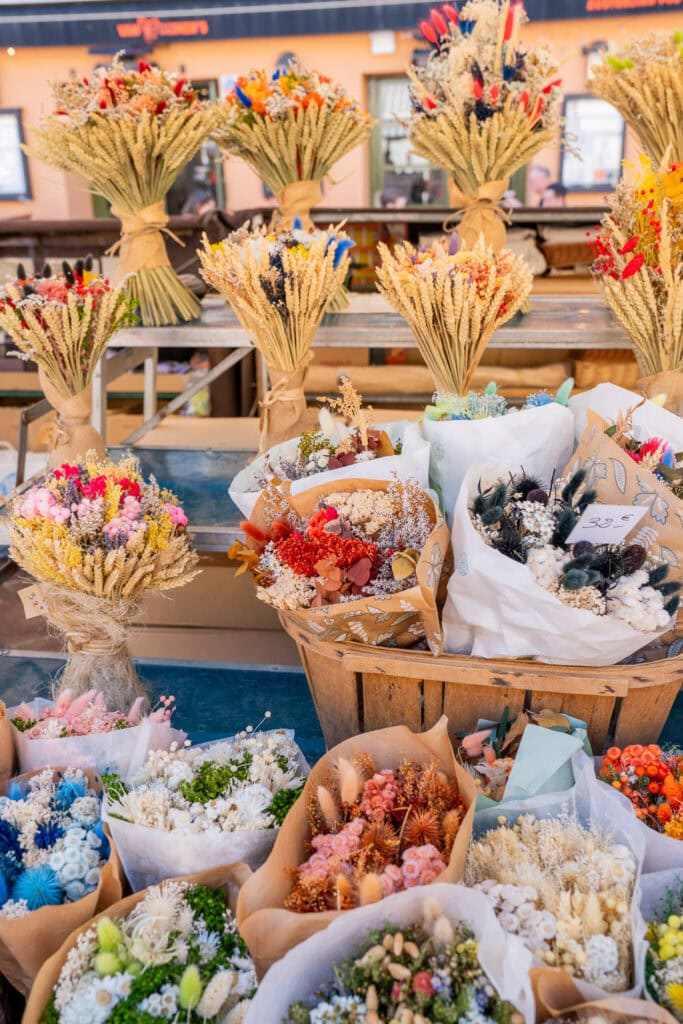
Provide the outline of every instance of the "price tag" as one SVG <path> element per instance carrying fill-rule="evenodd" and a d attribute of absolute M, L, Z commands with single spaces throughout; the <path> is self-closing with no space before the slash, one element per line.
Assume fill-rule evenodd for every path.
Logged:
<path fill-rule="evenodd" d="M 32 585 L 21 590 L 18 593 L 24 609 L 25 616 L 27 620 L 40 615 L 44 613 L 44 603 L 40 592 L 40 588 L 36 585 Z"/>
<path fill-rule="evenodd" d="M 646 508 L 636 506 L 601 504 L 591 504 L 584 512 L 567 539 L 567 544 L 574 544 L 585 541 L 595 544 L 617 544 L 624 540 L 645 515 Z"/>

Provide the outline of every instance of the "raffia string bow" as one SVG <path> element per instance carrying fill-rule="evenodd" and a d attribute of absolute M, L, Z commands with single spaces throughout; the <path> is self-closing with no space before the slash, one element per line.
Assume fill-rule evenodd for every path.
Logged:
<path fill-rule="evenodd" d="M 144 267 L 171 266 L 164 242 L 163 234 L 184 248 L 185 243 L 174 234 L 167 226 L 169 218 L 165 211 L 163 200 L 142 209 L 136 213 L 127 213 L 112 206 L 112 212 L 121 222 L 122 228 L 121 237 L 106 251 L 106 255 L 115 256 L 120 252 L 121 260 L 119 271 L 119 279 Z"/>
<path fill-rule="evenodd" d="M 279 191 L 276 196 L 279 206 L 279 217 L 277 211 L 273 219 L 279 230 L 291 230 L 297 217 L 301 222 L 301 227 L 305 230 L 313 230 L 314 226 L 310 214 L 310 210 L 321 203 L 322 197 L 322 191 L 320 181 L 316 180 L 301 180 L 289 184 Z"/>
<path fill-rule="evenodd" d="M 487 244 L 496 252 L 500 252 L 505 243 L 505 225 L 510 223 L 510 213 L 500 205 L 509 186 L 509 178 L 483 183 L 471 194 L 464 193 L 451 178 L 449 185 L 449 200 L 455 211 L 444 221 L 443 230 L 449 232 L 457 229 L 463 249 L 473 249 L 482 233 Z"/>

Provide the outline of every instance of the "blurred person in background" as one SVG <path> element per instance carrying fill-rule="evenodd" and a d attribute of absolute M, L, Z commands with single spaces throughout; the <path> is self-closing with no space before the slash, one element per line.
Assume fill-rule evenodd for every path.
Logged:
<path fill-rule="evenodd" d="M 539 205 L 543 208 L 563 208 L 567 206 L 567 188 L 558 182 L 547 185 L 542 195 L 541 200 Z"/>
<path fill-rule="evenodd" d="M 528 170 L 527 175 L 526 206 L 538 206 L 542 205 L 542 197 L 551 182 L 551 172 L 547 167 L 540 165 L 532 165 Z"/>

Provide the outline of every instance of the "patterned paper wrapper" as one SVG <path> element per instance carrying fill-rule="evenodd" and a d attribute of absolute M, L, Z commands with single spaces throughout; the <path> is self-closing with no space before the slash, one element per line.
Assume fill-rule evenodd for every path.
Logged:
<path fill-rule="evenodd" d="M 367 753 L 372 756 L 377 770 L 397 769 L 406 759 L 426 763 L 433 759 L 449 778 L 457 781 L 461 797 L 467 809 L 454 843 L 447 869 L 434 881 L 457 883 L 462 879 L 474 818 L 476 791 L 474 782 L 464 768 L 457 764 L 448 734 L 448 719 L 444 716 L 430 731 L 415 734 L 404 725 L 362 734 L 345 741 L 328 751 L 313 768 L 301 795 L 285 819 L 268 860 L 247 882 L 240 893 L 237 910 L 238 927 L 254 959 L 259 977 L 294 946 L 325 928 L 344 911 L 333 910 L 310 913 L 298 913 L 285 909 L 283 905 L 293 886 L 291 873 L 307 858 L 307 844 L 311 837 L 307 808 L 318 786 L 327 782 L 334 764 L 342 757 L 351 761 L 356 754 Z"/>
<path fill-rule="evenodd" d="M 99 884 L 94 891 L 76 901 L 58 906 L 45 906 L 18 919 L 0 919 L 0 971 L 13 986 L 24 995 L 32 991 L 38 973 L 43 965 L 59 948 L 74 929 L 89 923 L 94 914 L 101 912 L 123 897 L 124 877 L 114 843 L 109 835 L 111 851 L 109 859 L 101 870 Z M 102 785 L 99 776 L 86 770 L 89 786 L 101 793 Z M 12 781 L 24 781 L 35 775 L 35 771 L 18 775 Z M 4 794 L 10 779 L 0 785 L 0 793 Z"/>
<path fill-rule="evenodd" d="M 40 1024 L 70 950 L 76 945 L 80 935 L 94 925 L 102 913 L 83 922 L 65 938 L 60 936 L 63 942 L 43 966 L 33 985 L 22 1020 L 23 1024 Z M 218 868 L 182 878 L 191 884 L 200 884 L 213 889 L 222 889 L 225 895 L 225 902 L 234 913 L 240 888 L 251 874 L 250 870 L 245 864 L 238 863 Z M 106 909 L 106 915 L 116 919 L 127 917 L 140 900 L 146 895 L 147 889 L 122 899 L 119 894 L 118 900 Z"/>
<path fill-rule="evenodd" d="M 634 505 L 647 510 L 627 540 L 641 542 L 653 556 L 670 565 L 669 577 L 673 580 L 683 579 L 683 501 L 675 496 L 668 486 L 653 473 L 630 458 L 628 454 L 605 433 L 608 423 L 589 409 L 587 427 L 564 475 L 580 468 L 587 470 L 587 483 L 597 491 L 599 503 Z"/>
<path fill-rule="evenodd" d="M 448 572 L 450 553 L 450 539 L 448 527 L 431 499 L 428 500 L 433 529 L 419 557 L 416 569 L 417 585 L 390 597 L 362 597 L 343 603 L 298 611 L 281 611 L 280 617 L 286 630 L 298 643 L 317 642 L 352 642 L 375 646 L 410 647 L 424 637 L 434 655 L 442 654 L 443 640 L 437 605 L 441 580 Z M 320 500 L 329 494 L 362 490 L 388 490 L 392 482 L 355 479 L 332 481 L 296 495 L 285 495 L 284 499 L 302 517 L 307 518 Z M 251 520 L 260 528 L 267 527 L 264 500 L 259 498 Z"/>

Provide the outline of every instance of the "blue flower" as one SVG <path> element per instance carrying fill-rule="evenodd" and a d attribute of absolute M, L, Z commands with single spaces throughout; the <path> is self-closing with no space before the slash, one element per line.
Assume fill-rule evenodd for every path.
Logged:
<path fill-rule="evenodd" d="M 463 35 L 470 35 L 472 32 L 475 25 L 475 20 L 467 20 L 459 19 L 458 25 L 460 30 Z"/>
<path fill-rule="evenodd" d="M 252 108 L 252 102 L 248 95 L 242 90 L 239 86 L 235 85 L 235 93 L 237 97 L 245 108 Z"/>
<path fill-rule="evenodd" d="M 16 781 L 11 781 L 7 787 L 5 794 L 8 799 L 12 801 L 22 801 L 25 797 L 25 789 L 23 785 Z"/>
<path fill-rule="evenodd" d="M 660 464 L 672 469 L 675 468 L 675 456 L 673 450 L 668 446 L 666 446 L 661 457 Z"/>
<path fill-rule="evenodd" d="M 7 901 L 9 897 L 9 891 L 8 887 L 7 882 L 3 874 L 0 874 L 0 907 L 4 906 Z"/>
<path fill-rule="evenodd" d="M 64 779 L 58 786 L 55 793 L 55 805 L 58 810 L 68 811 L 75 800 L 86 795 L 87 785 L 85 779 L 77 780 L 70 780 Z"/>
<path fill-rule="evenodd" d="M 335 269 L 338 267 L 347 251 L 356 246 L 355 243 L 349 239 L 341 239 L 337 241 L 334 254 L 333 265 Z"/>
<path fill-rule="evenodd" d="M 273 74 L 272 77 L 271 81 L 278 81 L 281 74 L 281 69 L 277 68 Z"/>
<path fill-rule="evenodd" d="M 293 230 L 302 230 L 302 222 L 300 217 L 295 217 L 293 221 Z"/>
<path fill-rule="evenodd" d="M 554 398 L 546 392 L 541 392 L 539 393 L 528 396 L 525 403 L 525 408 L 534 408 L 548 405 L 554 403 Z"/>
<path fill-rule="evenodd" d="M 19 840 L 19 831 L 14 825 L 7 821 L 0 819 L 0 854 L 11 854 L 21 859 L 23 855 L 21 846 Z"/>
<path fill-rule="evenodd" d="M 56 906 L 61 905 L 63 898 L 63 889 L 56 874 L 50 867 L 44 865 L 27 869 L 19 876 L 12 890 L 12 899 L 17 900 L 25 900 L 30 911 L 34 911 L 44 906 Z"/>
<path fill-rule="evenodd" d="M 7 883 L 11 886 L 21 873 L 23 869 L 21 858 L 13 854 L 0 854 L 0 873 L 5 879 Z"/>
<path fill-rule="evenodd" d="M 34 839 L 37 848 L 45 850 L 51 848 L 64 833 L 64 829 L 57 819 L 50 819 L 48 822 L 42 823 L 37 828 Z"/>
<path fill-rule="evenodd" d="M 99 849 L 101 858 L 104 860 L 108 860 L 110 852 L 110 847 L 108 839 L 104 831 L 104 826 L 102 820 L 98 820 L 91 829 L 92 833 L 98 837 L 100 841 Z"/>

